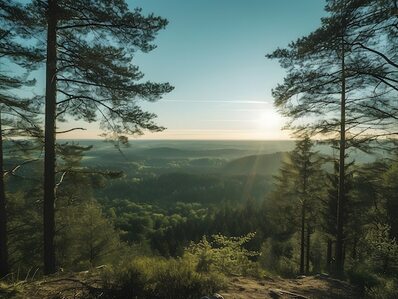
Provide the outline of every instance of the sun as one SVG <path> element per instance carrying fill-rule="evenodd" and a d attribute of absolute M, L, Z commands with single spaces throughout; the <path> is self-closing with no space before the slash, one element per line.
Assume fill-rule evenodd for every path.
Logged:
<path fill-rule="evenodd" d="M 264 110 L 259 113 L 258 117 L 255 121 L 259 127 L 259 128 L 264 129 L 279 129 L 282 125 L 282 119 L 281 117 L 276 111 L 272 110 Z"/>

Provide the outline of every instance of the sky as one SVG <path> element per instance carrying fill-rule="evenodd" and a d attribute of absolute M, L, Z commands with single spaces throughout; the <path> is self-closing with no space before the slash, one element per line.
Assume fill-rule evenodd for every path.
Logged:
<path fill-rule="evenodd" d="M 158 115 L 156 122 L 168 129 L 159 133 L 147 133 L 139 139 L 235 139 L 274 140 L 289 139 L 289 132 L 281 130 L 286 120 L 280 117 L 274 108 L 271 90 L 283 80 L 284 72 L 276 61 L 269 60 L 264 56 L 278 47 L 284 47 L 290 42 L 313 31 L 320 25 L 320 19 L 324 14 L 323 8 L 326 1 L 320 0 L 173 0 L 126 0 L 131 8 L 141 7 L 144 13 L 154 13 L 168 19 L 169 23 L 166 29 L 160 32 L 156 40 L 157 48 L 149 53 L 138 53 L 135 62 L 143 72 L 146 80 L 170 83 L 176 88 L 156 103 L 141 103 L 142 108 Z M 84 125 L 89 130 L 82 132 L 77 131 L 62 137 L 67 138 L 97 138 L 100 133 L 97 124 Z"/>
<path fill-rule="evenodd" d="M 161 133 L 147 134 L 144 138 L 189 139 L 288 139 L 289 133 L 281 130 L 285 121 L 278 114 L 273 106 L 271 91 L 283 78 L 284 73 L 277 62 L 266 59 L 264 55 L 279 47 L 283 47 L 293 40 L 309 33 L 320 25 L 320 19 L 323 15 L 324 1 L 318 0 L 186 0 L 141 0 L 129 2 L 130 7 L 142 7 L 144 12 L 153 12 L 168 19 L 170 24 L 158 37 L 156 41 L 158 48 L 151 53 L 137 56 L 137 63 L 145 74 L 147 79 L 162 82 L 169 81 L 176 89 L 156 103 L 141 105 L 146 109 L 158 115 L 157 122 L 169 129 Z"/>

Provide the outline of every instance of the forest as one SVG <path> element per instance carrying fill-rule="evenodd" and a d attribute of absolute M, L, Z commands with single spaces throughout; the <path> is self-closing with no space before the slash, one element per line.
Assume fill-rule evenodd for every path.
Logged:
<path fill-rule="evenodd" d="M 289 131 L 291 140 L 141 140 L 138 136 L 166 131 L 144 104 L 160 102 L 177 87 L 171 83 L 148 81 L 136 62 L 136 52 L 151 55 L 158 33 L 169 28 L 166 18 L 133 7 L 124 0 L 0 0 L 0 298 L 257 298 L 398 298 L 398 37 L 398 0 L 327 0 L 318 29 L 268 53 L 261 59 L 274 61 L 283 72 L 283 79 L 272 88 L 273 106 L 286 121 L 284 129 Z M 100 128 L 101 140 L 64 139 L 65 134 L 90 130 L 94 123 Z M 249 294 L 249 285 L 255 283 L 257 288 Z M 325 284 L 316 292 L 316 283 Z"/>

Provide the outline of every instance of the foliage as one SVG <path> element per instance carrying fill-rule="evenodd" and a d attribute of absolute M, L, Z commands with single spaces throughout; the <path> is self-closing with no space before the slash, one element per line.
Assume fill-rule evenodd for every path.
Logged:
<path fill-rule="evenodd" d="M 156 83 L 142 80 L 144 75 L 134 63 L 134 54 L 138 51 L 146 53 L 156 48 L 154 41 L 158 32 L 166 27 L 167 20 L 153 14 L 143 15 L 141 8 L 130 9 L 125 1 L 87 1 L 83 2 L 67 1 L 47 2 L 33 0 L 29 3 L 25 10 L 30 11 L 31 23 L 27 30 L 39 36 L 46 34 L 47 30 L 54 30 L 53 38 L 55 43 L 50 46 L 57 46 L 58 50 L 53 57 L 47 56 L 57 67 L 56 78 L 57 76 L 57 100 L 55 104 L 58 115 L 52 115 L 57 121 L 66 122 L 68 114 L 75 119 L 81 119 L 88 122 L 100 121 L 102 129 L 119 144 L 127 143 L 127 137 L 122 134 L 142 134 L 143 130 L 158 131 L 165 129 L 156 125 L 153 120 L 154 114 L 142 110 L 138 104 L 139 100 L 155 101 L 174 88 L 167 83 Z"/>
<path fill-rule="evenodd" d="M 37 97 L 24 98 L 19 90 L 35 84 L 35 80 L 28 78 L 28 71 L 33 69 L 38 61 L 42 58 L 39 52 L 26 44 L 30 39 L 23 33 L 23 28 L 22 24 L 27 21 L 28 15 L 20 4 L 10 0 L 1 0 L 0 5 L 0 63 L 1 67 L 0 76 L 0 245 L 0 277 L 7 275 L 10 271 L 8 256 L 9 254 L 7 237 L 7 200 L 5 192 L 4 178 L 11 172 L 4 167 L 4 159 L 7 153 L 4 149 L 3 141 L 10 138 L 17 146 L 26 150 L 26 147 L 21 145 L 30 145 L 30 143 L 25 141 L 20 142 L 15 139 L 22 138 L 41 137 L 41 132 L 40 128 L 36 122 L 37 104 Z M 19 73 L 14 71 L 20 67 Z"/>
<path fill-rule="evenodd" d="M 42 238 L 42 233 L 38 228 L 42 227 L 41 208 L 38 199 L 40 195 L 35 189 L 30 192 L 19 192 L 14 194 L 8 193 L 8 209 L 9 227 L 8 234 L 9 238 L 10 258 L 11 272 L 15 273 L 19 273 L 23 276 L 30 272 L 36 272 L 36 270 L 40 268 L 40 262 L 41 254 L 40 247 L 36 245 L 39 244 Z"/>
<path fill-rule="evenodd" d="M 296 145 L 294 149 L 289 155 L 288 161 L 282 163 L 279 174 L 275 178 L 275 189 L 272 195 L 274 201 L 279 201 L 278 206 L 279 210 L 277 214 L 279 216 L 278 223 L 284 222 L 281 218 L 286 218 L 286 214 L 282 213 L 282 209 L 289 209 L 293 212 L 289 221 L 296 223 L 296 227 L 291 229 L 298 231 L 300 228 L 300 273 L 303 274 L 309 272 L 310 260 L 309 252 L 310 246 L 310 237 L 319 221 L 317 218 L 319 212 L 320 200 L 324 185 L 323 180 L 324 174 L 321 169 L 323 160 L 318 153 L 313 150 L 314 144 L 307 135 L 305 138 L 296 141 Z"/>
<path fill-rule="evenodd" d="M 298 242 L 293 239 L 285 240 L 286 241 L 275 240 L 268 238 L 262 245 L 261 247 L 259 263 L 261 266 L 271 272 L 281 275 L 285 277 L 296 277 L 299 273 L 298 269 L 299 267 L 299 249 Z"/>
<path fill-rule="evenodd" d="M 5 66 L 0 75 L 0 276 L 10 271 L 27 274 L 37 273 L 44 248 L 45 273 L 53 273 L 57 267 L 76 271 L 105 263 L 115 264 L 106 279 L 109 297 L 176 298 L 194 298 L 213 292 L 222 285 L 222 275 L 259 275 L 258 265 L 286 276 L 331 269 L 333 253 L 339 275 L 348 269 L 348 278 L 362 289 L 363 295 L 375 298 L 397 298 L 398 252 L 398 184 L 398 162 L 378 161 L 369 165 L 347 163 L 353 147 L 369 152 L 377 147 L 396 147 L 397 121 L 397 0 L 328 0 L 320 28 L 267 56 L 278 61 L 287 72 L 283 82 L 273 90 L 275 105 L 291 122 L 286 126 L 301 138 L 286 160 L 284 154 L 250 156 L 227 162 L 231 151 L 220 159 L 211 159 L 215 153 L 211 151 L 195 152 L 196 159 L 192 159 L 185 153 L 165 148 L 153 152 L 162 153 L 167 159 L 145 158 L 145 151 L 135 152 L 139 157 L 120 155 L 123 166 L 130 176 L 102 168 L 95 174 L 82 164 L 84 153 L 92 148 L 71 143 L 55 144 L 55 135 L 85 128 L 56 131 L 57 124 L 72 119 L 99 123 L 101 130 L 119 147 L 128 143 L 127 135 L 141 135 L 146 130 L 157 132 L 165 129 L 154 122 L 156 115 L 142 110 L 138 101 L 156 101 L 174 88 L 168 83 L 143 82 L 144 74 L 133 64 L 137 51 L 148 52 L 155 48 L 153 42 L 158 32 L 167 26 L 167 20 L 152 14 L 144 15 L 141 9 L 131 10 L 125 0 L 73 1 L 69 0 L 29 1 L 26 5 L 10 0 L 0 0 L 0 63 Z M 42 131 L 35 115 L 41 111 L 40 98 L 24 90 L 36 84 L 29 74 L 47 59 L 46 86 L 44 201 L 40 178 L 43 169 L 34 169 L 32 183 L 21 183 L 14 177 L 33 145 L 37 153 L 36 144 L 19 139 L 36 137 L 41 148 Z M 319 155 L 312 150 L 314 135 L 341 152 L 332 174 L 321 170 Z M 132 254 L 132 247 L 180 258 L 138 257 L 124 265 L 126 255 Z M 16 149 L 26 150 L 16 160 L 20 165 L 10 170 L 4 168 L 3 156 L 9 161 Z M 269 194 L 269 173 L 282 160 L 282 167 L 274 182 L 274 192 Z M 47 33 L 47 57 L 43 56 L 44 44 L 34 45 L 33 37 L 40 39 Z M 105 189 L 94 191 L 95 187 L 103 187 L 105 178 L 118 178 Z M 14 142 L 3 152 L 3 138 Z M 16 186 L 17 192 L 4 192 L 6 187 Z M 55 262 L 54 236 L 56 242 L 58 266 Z M 386 137 L 394 137 L 394 142 L 385 142 Z M 182 172 L 169 174 L 171 168 Z M 258 170 L 267 163 L 265 171 Z M 186 174 L 194 168 L 196 173 Z"/>
<path fill-rule="evenodd" d="M 377 143 L 373 141 L 390 137 L 395 141 L 397 110 L 394 94 L 397 90 L 397 76 L 396 51 L 392 50 L 397 44 L 396 9 L 396 1 L 329 0 L 325 6 L 326 16 L 322 18 L 320 27 L 311 33 L 290 43 L 287 48 L 276 50 L 266 57 L 278 60 L 287 73 L 282 84 L 278 84 L 273 91 L 274 103 L 282 114 L 289 117 L 290 121 L 286 127 L 291 129 L 294 135 L 300 137 L 308 136 L 322 139 L 323 142 L 328 142 L 339 151 L 338 183 L 336 204 L 329 200 L 330 213 L 326 217 L 336 224 L 329 227 L 330 232 L 335 230 L 335 254 L 334 271 L 341 277 L 344 272 L 344 251 L 349 239 L 345 230 L 347 224 L 351 225 L 353 253 L 355 257 L 358 240 L 358 232 L 361 228 L 346 210 L 347 206 L 345 172 L 350 148 L 357 148 L 369 152 L 375 147 L 392 145 L 385 142 Z M 303 254 L 300 268 L 303 269 Z M 302 253 L 304 247 L 302 242 Z"/>
<path fill-rule="evenodd" d="M 210 204 L 177 202 L 173 203 L 140 203 L 128 198 L 124 199 L 112 199 L 104 198 L 100 200 L 108 215 L 113 218 L 115 226 L 121 233 L 121 239 L 131 244 L 148 242 L 153 250 L 164 256 L 181 256 L 186 246 L 192 241 L 199 241 L 203 235 L 211 235 L 220 232 L 226 235 L 243 235 L 253 231 L 257 231 L 255 238 L 247 245 L 254 250 L 259 250 L 262 238 L 278 228 L 271 227 L 267 220 L 267 205 L 252 199 L 242 202 L 233 203 L 228 201 L 222 202 L 215 201 Z M 201 193 L 202 189 L 197 191 Z"/>
<path fill-rule="evenodd" d="M 94 199 L 89 200 L 85 198 L 90 192 L 89 188 L 84 189 L 78 188 L 76 184 L 66 180 L 63 186 L 63 195 L 58 198 L 56 220 L 59 227 L 56 237 L 57 247 L 58 267 L 77 271 L 86 269 L 106 263 L 111 263 L 120 256 L 127 255 L 130 250 L 120 241 L 118 232 L 110 219 L 105 218 L 99 205 Z M 26 192 L 9 193 L 8 216 L 10 220 L 8 235 L 9 233 L 10 260 L 12 273 L 18 273 L 21 277 L 32 273 L 41 274 L 41 247 L 36 244 L 41 244 L 42 236 L 41 229 L 42 225 L 42 210 L 40 204 L 41 190 L 37 188 Z"/>
<path fill-rule="evenodd" d="M 105 274 L 104 279 L 106 287 L 105 298 L 128 298 L 179 299 L 183 299 L 187 298 L 196 299 L 206 295 L 211 294 L 217 291 L 225 284 L 224 279 L 220 274 L 212 273 L 200 273 L 195 270 L 195 264 L 189 259 L 167 259 L 155 257 L 137 257 L 130 262 L 115 266 Z"/>
<path fill-rule="evenodd" d="M 165 168 L 169 173 L 164 174 L 147 176 L 142 173 L 131 174 L 131 169 L 125 171 L 135 178 L 125 178 L 111 182 L 102 190 L 97 194 L 102 196 L 106 195 L 111 201 L 114 198 L 124 198 L 140 202 L 151 203 L 162 205 L 178 202 L 209 204 L 221 201 L 241 201 L 250 197 L 261 199 L 271 188 L 270 177 L 264 176 L 227 175 L 223 174 L 219 175 L 215 175 L 210 173 L 202 174 L 197 174 L 180 171 L 172 166 Z M 250 190 L 245 191 L 245 184 L 250 179 L 252 183 Z"/>
<path fill-rule="evenodd" d="M 227 237 L 219 234 L 211 236 L 211 241 L 208 241 L 206 237 L 203 237 L 201 241 L 197 243 L 192 243 L 186 250 L 185 255 L 197 261 L 197 271 L 202 272 L 210 272 L 214 271 L 225 274 L 232 275 L 241 275 L 254 274 L 256 270 L 255 263 L 250 259 L 258 255 L 258 252 L 250 251 L 243 246 L 255 237 L 255 233 L 250 233 L 240 237 Z"/>
<path fill-rule="evenodd" d="M 376 299 L 393 299 L 397 298 L 398 294 L 398 282 L 396 277 L 388 277 L 376 274 L 369 266 L 365 265 L 359 265 L 347 271 L 349 281 L 358 287 L 362 294 L 363 298 Z"/>
<path fill-rule="evenodd" d="M 309 34 L 292 42 L 284 49 L 278 49 L 266 57 L 273 59 L 278 59 L 282 67 L 288 71 L 283 83 L 276 86 L 273 92 L 276 107 L 290 119 L 289 127 L 300 137 L 304 133 L 330 140 L 338 148 L 338 140 L 343 139 L 346 147 L 359 147 L 367 151 L 372 144 L 368 141 L 387 136 L 393 137 L 397 125 L 391 119 L 396 119 L 397 107 L 393 99 L 396 88 L 397 65 L 393 62 L 396 57 L 394 47 L 397 43 L 395 6 L 394 1 L 378 1 L 344 0 L 328 0 L 325 8 L 327 15 L 321 19 L 321 26 Z M 341 135 L 341 124 L 346 127 L 344 136 Z M 339 99 L 351 99 L 347 104 Z M 389 60 L 388 55 L 393 61 Z"/>
<path fill-rule="evenodd" d="M 125 253 L 126 249 L 119 239 L 118 233 L 114 228 L 112 223 L 102 215 L 102 211 L 96 202 L 92 202 L 79 204 L 69 207 L 65 207 L 59 210 L 58 225 L 62 228 L 58 234 L 56 240 L 58 250 L 57 253 L 60 265 L 74 271 L 83 270 L 103 264 L 109 263 L 118 257 L 122 257 Z"/>
<path fill-rule="evenodd" d="M 347 275 L 349 279 L 350 282 L 357 286 L 363 295 L 366 293 L 366 290 L 372 289 L 378 286 L 378 279 L 377 275 L 375 275 L 367 265 L 361 265 L 357 265 L 347 271 Z"/>
<path fill-rule="evenodd" d="M 381 190 L 386 207 L 385 211 L 388 223 L 390 227 L 390 236 L 398 240 L 398 219 L 397 215 L 398 211 L 398 179 L 397 181 L 398 173 L 398 161 L 390 165 L 382 177 L 382 183 Z"/>
<path fill-rule="evenodd" d="M 377 299 L 394 299 L 398 297 L 398 282 L 396 278 L 391 278 L 385 279 L 379 279 L 378 285 L 368 288 L 366 292 L 366 298 Z"/>
<path fill-rule="evenodd" d="M 379 273 L 386 274 L 394 274 L 398 273 L 398 244 L 396 240 L 390 238 L 390 228 L 386 225 L 380 224 L 375 228 L 369 228 L 366 237 L 366 243 L 368 244 L 369 256 L 371 263 L 372 268 Z"/>

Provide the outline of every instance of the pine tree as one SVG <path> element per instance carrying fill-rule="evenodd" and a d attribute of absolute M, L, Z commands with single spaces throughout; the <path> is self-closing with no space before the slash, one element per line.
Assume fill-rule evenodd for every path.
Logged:
<path fill-rule="evenodd" d="M 289 126 L 296 135 L 309 134 L 330 142 L 333 146 L 339 150 L 339 189 L 337 205 L 337 225 L 336 256 L 337 274 L 343 274 L 343 227 L 346 220 L 342 217 L 345 206 L 344 190 L 345 167 L 348 150 L 353 147 L 359 148 L 365 151 L 370 151 L 375 139 L 395 134 L 389 121 L 381 121 L 374 109 L 369 109 L 369 104 L 381 99 L 384 94 L 374 91 L 376 86 L 380 85 L 380 78 L 385 77 L 388 72 L 379 63 L 375 63 L 363 50 L 354 45 L 358 41 L 369 42 L 368 36 L 358 31 L 358 24 L 361 24 L 363 17 L 363 6 L 366 1 L 358 0 L 329 0 L 326 9 L 329 16 L 322 19 L 321 27 L 309 35 L 290 44 L 287 49 L 279 49 L 266 57 L 279 60 L 282 67 L 288 70 L 283 84 L 278 85 L 273 92 L 275 104 L 283 114 L 291 119 Z"/>
<path fill-rule="evenodd" d="M 355 23 L 353 26 L 354 39 L 346 40 L 347 44 L 351 47 L 354 52 L 361 57 L 366 57 L 366 63 L 362 69 L 356 69 L 359 75 L 370 83 L 370 88 L 372 95 L 368 100 L 361 103 L 361 107 L 366 113 L 366 119 L 370 122 L 377 120 L 384 130 L 377 133 L 375 137 L 389 137 L 394 138 L 398 132 L 398 105 L 395 99 L 398 94 L 398 54 L 396 50 L 398 46 L 398 4 L 396 0 L 369 1 L 367 0 L 355 0 L 335 1 L 337 5 L 330 5 L 330 13 L 336 13 L 339 3 L 345 2 L 354 7 L 355 7 Z M 377 122 L 373 122 L 374 127 Z"/>
<path fill-rule="evenodd" d="M 36 99 L 28 99 L 17 96 L 16 89 L 34 84 L 34 80 L 29 80 L 24 72 L 32 69 L 42 58 L 39 51 L 31 47 L 22 45 L 21 42 L 26 37 L 23 30 L 29 18 L 21 6 L 11 0 L 0 0 L 0 62 L 3 66 L 0 75 L 0 278 L 9 272 L 8 254 L 7 225 L 7 220 L 5 184 L 4 179 L 9 172 L 4 167 L 4 140 L 16 136 L 41 137 L 41 132 L 35 121 L 35 117 L 32 115 L 36 112 L 35 105 Z M 13 76 L 8 74 L 11 68 L 17 68 L 21 67 L 20 76 Z"/>
<path fill-rule="evenodd" d="M 290 153 L 288 162 L 284 162 L 280 170 L 280 174 L 276 177 L 277 183 L 277 192 L 283 192 L 285 196 L 298 203 L 300 210 L 300 273 L 303 274 L 308 270 L 309 266 L 306 267 L 305 255 L 307 254 L 307 264 L 309 265 L 309 260 L 310 232 L 309 226 L 310 222 L 309 212 L 311 207 L 316 205 L 315 199 L 317 198 L 317 194 L 320 189 L 321 175 L 320 166 L 322 162 L 317 152 L 312 151 L 313 143 L 307 135 L 304 139 L 296 141 L 296 148 Z M 307 252 L 306 251 L 306 242 L 307 244 Z"/>
<path fill-rule="evenodd" d="M 321 216 L 322 221 L 321 226 L 324 233 L 326 234 L 328 242 L 326 266 L 329 272 L 333 272 L 334 269 L 332 263 L 332 252 L 333 244 L 335 244 L 337 239 L 337 225 L 338 205 L 339 183 L 339 161 L 335 159 L 332 159 L 333 166 L 333 173 L 327 174 L 327 192 L 322 201 Z M 344 212 L 345 218 L 349 214 L 347 209 L 351 201 L 349 194 L 352 188 L 352 172 L 351 170 L 353 163 L 345 165 L 345 184 L 344 189 L 346 202 L 346 206 Z M 343 239 L 345 240 L 347 236 L 345 230 L 347 223 L 345 223 L 343 231 L 344 231 Z"/>
<path fill-rule="evenodd" d="M 55 272 L 56 266 L 54 243 L 55 222 L 54 211 L 56 176 L 56 134 L 79 129 L 73 128 L 61 132 L 56 130 L 57 122 L 66 121 L 71 117 L 89 122 L 101 121 L 101 127 L 106 135 L 121 143 L 127 142 L 126 134 L 142 134 L 143 130 L 158 131 L 164 129 L 153 122 L 154 114 L 142 111 L 137 102 L 141 99 L 154 101 L 173 89 L 168 83 L 142 82 L 143 75 L 133 63 L 134 54 L 139 50 L 147 53 L 156 47 L 152 43 L 158 31 L 164 28 L 168 22 L 164 19 L 153 15 L 144 16 L 140 9 L 130 10 L 126 2 L 118 0 L 83 1 L 67 0 L 52 0 L 44 1 L 34 0 L 28 8 L 34 15 L 35 24 L 34 29 L 36 35 L 47 35 L 45 134 L 44 183 L 44 269 L 46 274 Z"/>

